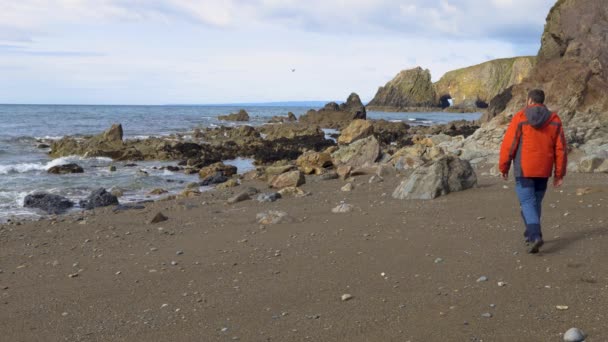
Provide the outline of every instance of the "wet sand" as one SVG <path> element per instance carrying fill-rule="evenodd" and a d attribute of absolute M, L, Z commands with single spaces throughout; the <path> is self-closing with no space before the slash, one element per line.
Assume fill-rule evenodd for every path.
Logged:
<path fill-rule="evenodd" d="M 356 177 L 354 192 L 341 192 L 342 180 L 322 181 L 311 176 L 302 188 L 312 194 L 303 198 L 284 198 L 271 204 L 248 201 L 226 206 L 225 200 L 248 185 L 267 191 L 266 183 L 250 182 L 233 189 L 208 192 L 197 198 L 149 203 L 145 209 L 113 213 L 111 208 L 50 220 L 0 226 L 0 329 L 2 341 L 452 341 L 560 341 L 562 332 L 577 326 L 589 334 L 589 341 L 608 341 L 608 227 L 608 175 L 569 175 L 562 190 L 549 189 L 545 200 L 543 225 L 546 244 L 539 255 L 526 255 L 522 235 L 523 229 L 512 182 L 505 183 L 494 177 L 480 176 L 478 188 L 427 201 L 400 201 L 389 196 L 402 178 L 392 176 L 377 184 L 366 183 L 370 176 Z M 286 211 L 293 221 L 264 227 L 256 222 L 256 214 L 270 209 Z M 330 211 L 342 201 L 355 206 L 352 213 L 335 214 Z M 146 223 L 161 210 L 170 220 L 155 224 Z M 577 197 L 577 188 L 590 187 L 595 192 Z M 354 297 L 342 302 L 343 293 Z M 477 282 L 483 276 L 489 280 Z"/>

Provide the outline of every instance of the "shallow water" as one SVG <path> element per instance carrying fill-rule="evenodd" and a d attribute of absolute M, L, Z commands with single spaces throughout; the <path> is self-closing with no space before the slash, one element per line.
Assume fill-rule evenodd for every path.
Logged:
<path fill-rule="evenodd" d="M 76 202 L 85 197 L 96 188 L 122 188 L 125 194 L 119 200 L 123 203 L 154 199 L 159 196 L 147 195 L 152 189 L 162 188 L 172 193 L 180 192 L 187 183 L 197 181 L 199 176 L 172 172 L 160 169 L 164 166 L 175 165 L 175 162 L 138 162 L 138 167 L 125 167 L 125 163 L 115 162 L 107 158 L 84 159 L 76 156 L 52 159 L 47 156 L 48 149 L 38 149 L 38 139 L 58 139 L 66 135 L 85 135 L 98 134 L 115 123 L 121 123 L 126 139 L 153 136 L 164 136 L 176 133 L 186 133 L 197 127 L 203 128 L 224 125 L 234 125 L 245 124 L 218 121 L 216 116 L 237 112 L 241 106 L 87 106 L 35 105 L 0 105 L 0 223 L 11 217 L 36 217 L 39 213 L 22 207 L 25 195 L 38 191 L 44 191 L 65 196 Z M 402 121 L 412 124 L 425 124 L 444 123 L 454 120 L 476 120 L 480 114 L 424 113 L 398 113 L 368 112 L 368 118 Z M 303 107 L 245 106 L 252 120 L 247 125 L 257 126 L 266 123 L 271 116 L 286 115 L 290 111 L 299 116 L 311 108 Z M 51 175 L 46 172 L 51 166 L 75 162 L 84 168 L 84 174 Z M 241 159 L 227 162 L 238 166 L 239 172 L 245 172 L 253 168 L 252 160 Z M 109 172 L 109 165 L 117 166 L 117 172 Z M 149 175 L 143 177 L 139 170 L 146 171 Z"/>

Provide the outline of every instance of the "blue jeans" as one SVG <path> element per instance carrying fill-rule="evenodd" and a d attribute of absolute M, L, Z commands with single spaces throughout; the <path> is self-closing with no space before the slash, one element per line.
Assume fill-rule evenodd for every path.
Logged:
<path fill-rule="evenodd" d="M 521 212 L 526 228 L 524 235 L 526 239 L 533 242 L 542 238 L 541 225 L 541 220 L 542 202 L 547 188 L 548 178 L 536 178 L 516 177 L 516 187 L 515 189 L 520 202 Z"/>

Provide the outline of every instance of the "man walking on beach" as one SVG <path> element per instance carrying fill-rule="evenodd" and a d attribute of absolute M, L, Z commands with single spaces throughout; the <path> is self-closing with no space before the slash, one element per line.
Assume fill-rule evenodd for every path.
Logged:
<path fill-rule="evenodd" d="M 546 191 L 548 180 L 554 169 L 554 186 L 558 188 L 562 185 L 567 166 L 567 146 L 561 121 L 557 114 L 549 111 L 544 105 L 545 95 L 542 90 L 536 89 L 529 92 L 526 108 L 515 114 L 507 130 L 501 147 L 499 167 L 503 179 L 507 180 L 512 160 L 516 182 L 516 192 L 520 202 L 521 212 L 526 228 L 524 234 L 526 242 L 532 244 L 528 252 L 533 254 L 538 253 L 543 244 L 541 228 L 541 213 L 542 201 Z"/>

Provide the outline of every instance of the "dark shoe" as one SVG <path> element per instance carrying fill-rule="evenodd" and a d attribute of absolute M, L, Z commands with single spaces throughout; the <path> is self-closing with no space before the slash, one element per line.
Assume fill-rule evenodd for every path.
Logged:
<path fill-rule="evenodd" d="M 535 240 L 528 252 L 528 253 L 533 254 L 537 254 L 542 246 L 544 245 L 544 241 L 541 239 L 537 239 L 539 240 Z"/>

